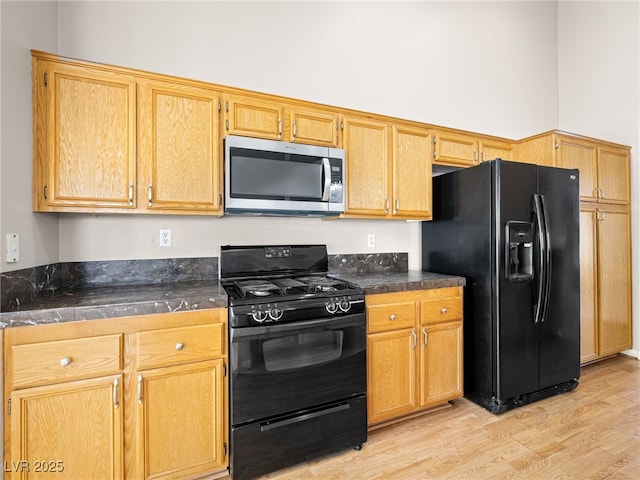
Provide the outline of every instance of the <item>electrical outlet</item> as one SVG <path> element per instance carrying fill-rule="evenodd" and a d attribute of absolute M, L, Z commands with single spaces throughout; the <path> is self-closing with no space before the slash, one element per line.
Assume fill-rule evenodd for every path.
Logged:
<path fill-rule="evenodd" d="M 159 245 L 162 247 L 171 247 L 172 241 L 171 230 L 169 229 L 162 229 L 160 230 L 160 234 Z"/>
<path fill-rule="evenodd" d="M 367 239 L 367 246 L 371 248 L 375 247 L 375 234 L 368 234 Z"/>

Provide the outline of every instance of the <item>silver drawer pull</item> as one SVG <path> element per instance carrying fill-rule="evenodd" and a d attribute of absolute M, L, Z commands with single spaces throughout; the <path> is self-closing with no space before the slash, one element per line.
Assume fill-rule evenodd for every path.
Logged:
<path fill-rule="evenodd" d="M 391 314 L 390 316 L 390 320 L 394 321 L 397 318 L 395 314 Z"/>
<path fill-rule="evenodd" d="M 59 363 L 60 363 L 60 366 L 65 367 L 66 367 L 71 363 L 71 359 L 69 357 L 65 357 L 61 359 Z"/>
<path fill-rule="evenodd" d="M 446 314 L 448 310 L 446 309 L 448 308 L 444 307 L 441 309 L 441 313 L 444 314 Z"/>
<path fill-rule="evenodd" d="M 183 349 L 184 348 L 184 344 L 182 343 L 177 343 L 175 347 L 175 349 L 179 351 Z"/>

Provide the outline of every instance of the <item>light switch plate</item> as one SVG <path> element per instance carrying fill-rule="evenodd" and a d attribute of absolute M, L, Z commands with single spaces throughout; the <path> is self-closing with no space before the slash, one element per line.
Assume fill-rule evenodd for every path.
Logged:
<path fill-rule="evenodd" d="M 7 255 L 6 259 L 7 263 L 15 263 L 19 261 L 19 234 L 15 233 L 10 233 L 12 234 L 7 234 Z"/>

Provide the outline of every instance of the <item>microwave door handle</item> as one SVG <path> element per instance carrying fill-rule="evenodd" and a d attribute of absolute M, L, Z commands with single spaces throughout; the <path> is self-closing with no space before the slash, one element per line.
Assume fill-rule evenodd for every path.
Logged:
<path fill-rule="evenodd" d="M 329 199 L 331 180 L 331 167 L 330 162 L 328 158 L 322 158 L 323 165 L 324 179 L 324 185 L 322 199 L 323 202 L 327 202 Z"/>

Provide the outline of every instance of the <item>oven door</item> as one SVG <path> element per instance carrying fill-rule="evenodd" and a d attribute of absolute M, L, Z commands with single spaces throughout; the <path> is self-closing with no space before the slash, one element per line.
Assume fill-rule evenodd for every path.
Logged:
<path fill-rule="evenodd" d="M 338 318 L 331 318 L 281 324 L 230 329 L 231 403 L 231 425 L 238 425 L 366 394 L 366 317 L 363 312 Z"/>

